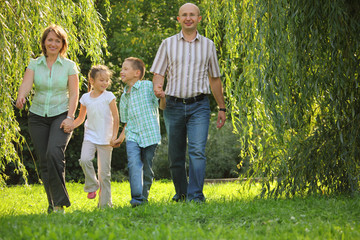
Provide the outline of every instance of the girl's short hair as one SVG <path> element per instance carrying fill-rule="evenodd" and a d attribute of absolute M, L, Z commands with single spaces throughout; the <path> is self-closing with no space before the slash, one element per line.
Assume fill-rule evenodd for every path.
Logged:
<path fill-rule="evenodd" d="M 47 37 L 50 32 L 54 32 L 62 41 L 63 45 L 60 51 L 60 55 L 63 57 L 65 57 L 68 46 L 67 35 L 63 28 L 57 25 L 53 24 L 51 25 L 45 29 L 42 35 L 41 42 L 42 53 L 46 56 L 47 56 L 46 48 L 45 45 L 45 41 Z"/>
<path fill-rule="evenodd" d="M 96 77 L 98 73 L 103 72 L 107 74 L 109 81 L 110 85 L 111 84 L 111 80 L 113 73 L 107 66 L 103 65 L 94 65 L 96 66 L 92 66 L 88 74 L 88 91 L 90 92 L 92 87 L 90 82 L 89 79 L 91 78 L 95 80 Z"/>
<path fill-rule="evenodd" d="M 140 70 L 140 80 L 142 80 L 145 74 L 145 65 L 143 61 L 141 59 L 133 57 L 128 57 L 130 58 L 126 58 L 123 62 L 128 61 L 130 62 L 133 69 L 136 70 Z"/>

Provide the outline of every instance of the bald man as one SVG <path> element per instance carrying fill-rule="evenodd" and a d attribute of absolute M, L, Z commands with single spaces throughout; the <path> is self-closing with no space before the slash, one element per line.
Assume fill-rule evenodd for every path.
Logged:
<path fill-rule="evenodd" d="M 212 92 L 219 107 L 217 127 L 221 128 L 224 124 L 226 119 L 226 111 L 219 68 L 215 46 L 213 42 L 198 33 L 197 27 L 202 18 L 198 7 L 191 3 L 186 3 L 180 7 L 177 19 L 181 27 L 181 32 L 164 40 L 159 48 L 150 72 L 154 73 L 153 82 L 155 95 L 159 98 L 166 98 L 166 105 L 164 111 L 164 117 L 168 139 L 168 155 L 171 174 L 176 193 L 172 200 L 177 201 L 192 201 L 200 203 L 205 201 L 203 190 L 206 163 L 205 150 L 210 120 L 210 108 L 208 96 Z M 186 150 L 187 146 L 189 158 L 189 180 L 187 180 L 186 164 Z M 165 91 L 163 89 L 165 74 L 167 78 L 167 85 Z"/>

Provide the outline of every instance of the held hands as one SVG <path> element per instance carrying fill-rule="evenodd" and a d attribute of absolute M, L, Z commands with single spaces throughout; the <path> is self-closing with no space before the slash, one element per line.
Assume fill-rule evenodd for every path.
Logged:
<path fill-rule="evenodd" d="M 154 92 L 157 98 L 164 98 L 165 96 L 165 92 L 163 90 L 163 85 L 161 84 L 156 84 L 158 85 L 154 85 Z"/>
<path fill-rule="evenodd" d="M 74 127 L 74 123 L 73 125 L 74 120 L 72 119 L 67 118 L 65 119 L 64 119 L 60 126 L 60 128 L 62 128 L 65 133 L 69 133 L 73 131 Z"/>
<path fill-rule="evenodd" d="M 120 146 L 124 140 L 125 138 L 125 134 L 123 133 L 121 133 L 119 137 L 120 138 L 114 139 L 113 138 L 110 142 L 110 145 L 114 148 L 120 147 Z"/>
<path fill-rule="evenodd" d="M 116 144 L 116 139 L 117 141 L 116 137 L 112 137 L 112 139 L 110 140 L 110 144 L 113 148 Z"/>
<path fill-rule="evenodd" d="M 156 97 L 160 99 L 160 104 L 159 106 L 161 110 L 164 110 L 166 106 L 165 91 L 164 93 L 162 84 L 156 84 L 158 85 L 154 85 L 154 93 Z"/>
<path fill-rule="evenodd" d="M 120 145 L 121 145 L 123 141 L 119 140 L 119 138 L 115 140 L 110 142 L 110 145 L 114 148 L 120 147 Z"/>

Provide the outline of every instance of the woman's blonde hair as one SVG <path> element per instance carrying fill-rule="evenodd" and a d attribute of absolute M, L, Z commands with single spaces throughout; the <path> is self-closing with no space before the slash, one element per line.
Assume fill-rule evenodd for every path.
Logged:
<path fill-rule="evenodd" d="M 111 84 L 111 80 L 113 73 L 107 66 L 103 65 L 94 65 L 96 66 L 92 66 L 88 74 L 88 91 L 90 92 L 92 88 L 90 80 L 91 79 L 95 80 L 96 77 L 98 73 L 103 72 L 107 74 L 109 81 L 110 85 Z"/>
<path fill-rule="evenodd" d="M 45 41 L 47 37 L 50 32 L 54 32 L 62 41 L 63 45 L 61 49 L 60 50 L 60 55 L 63 57 L 65 57 L 68 46 L 67 35 L 63 28 L 57 25 L 53 24 L 51 25 L 45 29 L 42 35 L 41 42 L 42 53 L 46 56 L 47 56 L 46 48 L 45 45 Z"/>

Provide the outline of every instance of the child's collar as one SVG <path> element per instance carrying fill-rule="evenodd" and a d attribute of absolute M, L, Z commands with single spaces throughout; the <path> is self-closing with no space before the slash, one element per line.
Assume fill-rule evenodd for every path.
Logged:
<path fill-rule="evenodd" d="M 132 88 L 138 89 L 139 88 L 141 84 L 141 80 L 137 80 L 132 86 L 128 85 L 126 85 L 125 90 L 126 93 L 130 92 Z"/>

